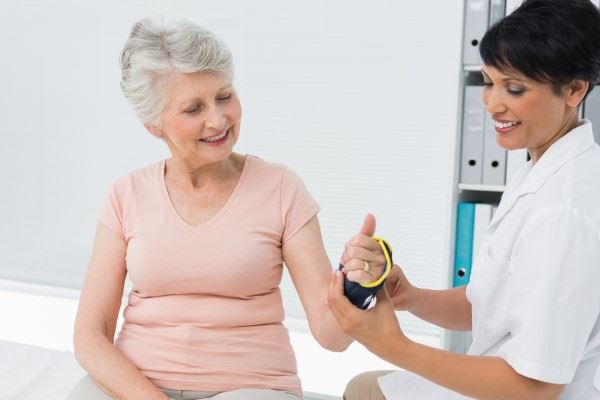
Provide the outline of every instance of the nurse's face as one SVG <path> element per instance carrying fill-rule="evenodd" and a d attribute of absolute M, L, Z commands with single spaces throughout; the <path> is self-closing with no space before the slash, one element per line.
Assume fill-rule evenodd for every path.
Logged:
<path fill-rule="evenodd" d="M 526 148 L 535 163 L 549 147 L 561 137 L 578 125 L 579 121 L 577 107 L 585 95 L 588 84 L 584 81 L 576 81 L 563 87 L 560 94 L 555 93 L 552 85 L 534 81 L 518 73 L 510 72 L 503 72 L 491 66 L 484 65 L 482 69 L 484 81 L 483 101 L 495 124 L 497 142 L 502 148 L 510 150 Z"/>

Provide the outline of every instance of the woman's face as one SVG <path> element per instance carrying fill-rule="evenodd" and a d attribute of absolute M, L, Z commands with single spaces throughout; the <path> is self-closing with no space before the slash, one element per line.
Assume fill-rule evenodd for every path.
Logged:
<path fill-rule="evenodd" d="M 531 156 L 534 162 L 557 140 L 578 124 L 577 107 L 578 101 L 573 96 L 572 87 L 565 87 L 560 95 L 555 93 L 552 85 L 534 81 L 519 74 L 510 72 L 504 73 L 493 67 L 484 64 L 482 70 L 484 81 L 483 101 L 495 123 L 497 143 L 504 149 L 510 150 L 526 148 Z"/>
<path fill-rule="evenodd" d="M 161 137 L 168 145 L 173 156 L 193 168 L 227 159 L 231 154 L 239 135 L 241 116 L 241 106 L 228 73 L 199 72 L 186 74 L 180 73 L 174 73 L 166 78 L 165 87 L 166 104 L 161 116 L 161 124 L 153 130 L 148 128 L 153 134 Z"/>

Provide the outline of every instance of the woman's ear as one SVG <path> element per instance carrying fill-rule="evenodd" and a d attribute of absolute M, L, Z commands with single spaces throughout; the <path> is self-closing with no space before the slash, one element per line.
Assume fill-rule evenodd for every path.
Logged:
<path fill-rule="evenodd" d="M 569 106 L 575 108 L 579 106 L 587 93 L 590 84 L 587 80 L 575 79 L 566 85 L 565 90 L 566 99 Z"/>
<path fill-rule="evenodd" d="M 162 130 L 158 127 L 154 125 L 147 123 L 145 123 L 144 126 L 149 133 L 150 133 L 157 138 L 160 139 L 162 138 Z"/>

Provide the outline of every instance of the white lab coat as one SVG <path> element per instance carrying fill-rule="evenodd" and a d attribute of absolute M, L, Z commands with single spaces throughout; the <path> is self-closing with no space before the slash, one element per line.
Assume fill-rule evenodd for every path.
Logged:
<path fill-rule="evenodd" d="M 468 353 L 474 355 L 490 355 L 504 358 L 519 374 L 542 381 L 567 385 L 559 400 L 600 400 L 600 146 L 594 143 L 591 122 L 585 122 L 554 143 L 534 165 L 530 163 L 519 171 L 508 185 L 474 260 L 470 282 L 467 287 L 467 297 L 472 305 L 473 341 Z M 468 398 L 406 372 L 399 372 L 379 378 L 380 387 L 388 400 L 419 400 L 423 399 L 456 400 Z"/>

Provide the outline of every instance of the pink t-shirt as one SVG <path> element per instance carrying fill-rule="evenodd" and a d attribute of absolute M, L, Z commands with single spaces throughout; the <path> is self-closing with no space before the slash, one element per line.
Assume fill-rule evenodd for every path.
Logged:
<path fill-rule="evenodd" d="M 117 347 L 158 387 L 183 390 L 227 391 L 239 388 L 269 388 L 301 393 L 295 358 L 286 328 L 282 324 L 284 313 L 279 285 L 282 277 L 282 244 L 291 237 L 317 213 L 319 208 L 298 176 L 284 165 L 268 163 L 248 154 L 238 184 L 223 208 L 209 221 L 199 226 L 191 226 L 180 217 L 171 203 L 164 181 L 165 161 L 153 164 L 121 178 L 112 186 L 99 220 L 127 243 L 126 264 L 133 286 L 124 315 L 124 324 L 116 342 Z"/>

